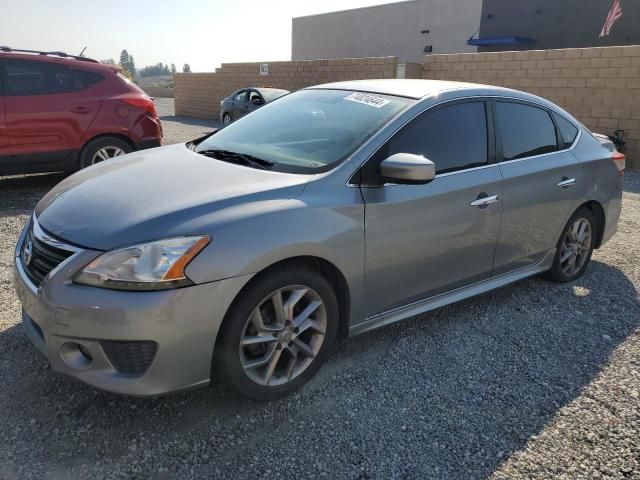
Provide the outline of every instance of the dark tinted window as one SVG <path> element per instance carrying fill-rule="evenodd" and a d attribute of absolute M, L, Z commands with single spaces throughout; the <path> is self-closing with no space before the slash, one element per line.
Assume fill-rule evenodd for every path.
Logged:
<path fill-rule="evenodd" d="M 104 76 L 98 73 L 94 72 L 80 70 L 76 70 L 75 73 L 81 88 L 86 88 L 99 82 L 104 79 Z"/>
<path fill-rule="evenodd" d="M 484 165 L 487 161 L 487 126 L 484 102 L 474 102 L 451 105 L 426 114 L 415 120 L 397 134 L 390 140 L 384 153 L 385 158 L 396 153 L 410 153 L 424 156 L 435 163 L 437 173 L 441 173 Z"/>
<path fill-rule="evenodd" d="M 564 148 L 568 148 L 572 145 L 576 138 L 578 133 L 578 129 L 570 122 L 563 117 L 555 113 L 553 113 L 554 118 L 557 124 L 561 134 L 561 143 Z"/>
<path fill-rule="evenodd" d="M 56 64 L 44 62 L 16 60 L 7 60 L 5 63 L 6 69 L 7 85 L 6 89 L 8 95 L 35 95 L 61 93 L 72 91 L 76 89 L 76 85 L 74 77 L 70 69 L 64 66 Z"/>
<path fill-rule="evenodd" d="M 497 122 L 501 131 L 503 147 L 503 160 L 510 160 L 558 151 L 555 127 L 547 111 L 542 109 L 522 104 L 514 103 L 496 102 Z"/>

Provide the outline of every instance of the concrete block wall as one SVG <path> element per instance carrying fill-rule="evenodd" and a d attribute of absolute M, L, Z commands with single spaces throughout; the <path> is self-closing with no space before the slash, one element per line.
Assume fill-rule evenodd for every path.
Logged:
<path fill-rule="evenodd" d="M 640 45 L 634 46 L 508 52 L 432 55 L 425 57 L 423 78 L 462 81 L 503 86 L 529 92 L 549 99 L 567 110 L 594 132 L 612 134 L 617 129 L 625 130 L 627 145 L 627 167 L 640 169 Z"/>
<path fill-rule="evenodd" d="M 176 115 L 183 115 L 201 118 L 208 118 L 213 117 L 215 112 L 219 110 L 219 106 L 220 98 L 216 97 L 217 92 L 216 88 L 219 73 L 176 73 L 174 76 L 174 87 L 175 109 Z"/>
<path fill-rule="evenodd" d="M 291 91 L 317 84 L 339 81 L 374 78 L 396 78 L 397 57 L 373 57 L 369 58 L 297 61 L 241 63 L 224 64 L 214 73 L 177 73 L 174 78 L 175 82 L 174 89 L 176 114 L 204 118 L 217 118 L 220 114 L 220 101 L 236 90 L 245 87 L 254 87 L 267 86 L 286 89 Z M 268 63 L 268 75 L 260 75 L 260 66 L 264 63 Z"/>
<path fill-rule="evenodd" d="M 150 97 L 159 98 L 174 98 L 174 93 L 173 88 L 169 88 L 153 86 L 148 87 L 141 87 Z"/>

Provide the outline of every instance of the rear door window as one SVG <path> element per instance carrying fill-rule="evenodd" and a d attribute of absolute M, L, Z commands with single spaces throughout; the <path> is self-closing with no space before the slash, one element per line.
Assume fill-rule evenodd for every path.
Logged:
<path fill-rule="evenodd" d="M 553 115 L 561 134 L 561 144 L 562 148 L 567 148 L 571 147 L 575 140 L 578 134 L 578 128 L 565 118 L 554 112 Z"/>
<path fill-rule="evenodd" d="M 503 160 L 505 161 L 523 158 L 554 152 L 558 150 L 555 126 L 548 112 L 543 109 L 519 103 L 503 102 L 496 102 L 497 123 L 501 133 L 503 152 Z"/>
<path fill-rule="evenodd" d="M 6 94 L 14 96 L 25 95 L 37 95 L 52 94 L 70 92 L 76 90 L 76 82 L 72 71 L 67 66 L 46 62 L 9 59 L 5 61 L 6 83 Z"/>
<path fill-rule="evenodd" d="M 409 153 L 423 156 L 435 163 L 437 173 L 444 173 L 486 165 L 488 158 L 487 121 L 484 101 L 477 101 L 456 104 L 440 108 L 435 111 L 427 113 L 413 121 L 390 140 L 383 154 L 385 158 L 396 153 Z"/>

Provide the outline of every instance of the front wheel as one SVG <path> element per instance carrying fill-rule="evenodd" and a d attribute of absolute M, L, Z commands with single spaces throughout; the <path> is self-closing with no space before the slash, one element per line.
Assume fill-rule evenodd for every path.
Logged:
<path fill-rule="evenodd" d="M 326 358 L 337 334 L 339 310 L 336 295 L 326 279 L 316 271 L 301 266 L 289 266 L 256 278 L 238 298 L 226 317 L 219 335 L 214 354 L 214 370 L 223 383 L 250 398 L 257 400 L 271 400 L 288 394 L 298 389 L 314 375 Z"/>
<path fill-rule="evenodd" d="M 558 242 L 552 267 L 547 273 L 547 278 L 556 282 L 563 283 L 575 280 L 583 275 L 591 258 L 595 243 L 597 223 L 591 211 L 586 208 L 580 208 L 572 216 L 563 230 Z"/>
<path fill-rule="evenodd" d="M 223 125 L 228 125 L 232 123 L 232 118 L 230 114 L 229 113 L 225 113 L 223 116 Z"/>
<path fill-rule="evenodd" d="M 100 137 L 89 142 L 82 151 L 78 168 L 82 169 L 103 161 L 132 152 L 133 150 L 130 144 L 121 139 L 114 137 Z"/>

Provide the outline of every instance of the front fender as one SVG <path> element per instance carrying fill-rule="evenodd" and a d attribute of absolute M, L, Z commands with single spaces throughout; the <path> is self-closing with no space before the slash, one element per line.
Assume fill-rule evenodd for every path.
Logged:
<path fill-rule="evenodd" d="M 243 214 L 238 218 L 219 223 L 211 229 L 212 242 L 186 269 L 187 276 L 196 283 L 205 283 L 248 274 L 256 274 L 277 263 L 294 257 L 309 256 L 322 258 L 337 267 L 346 279 L 353 305 L 360 305 L 364 279 L 365 246 L 364 241 L 364 205 L 358 188 L 350 188 L 343 185 L 335 194 L 327 195 L 328 190 L 316 185 L 309 186 L 301 197 L 265 205 L 246 204 L 241 208 L 252 210 L 252 215 Z M 352 318 L 358 318 L 360 311 L 352 311 Z"/>

